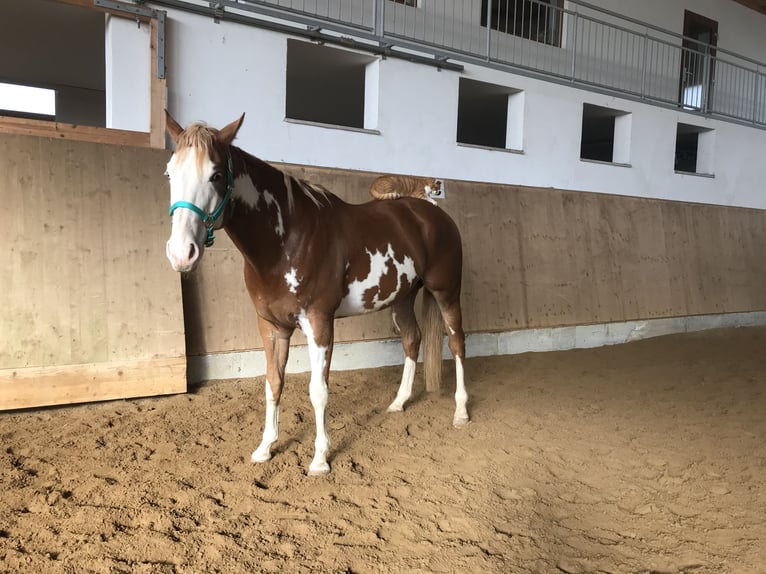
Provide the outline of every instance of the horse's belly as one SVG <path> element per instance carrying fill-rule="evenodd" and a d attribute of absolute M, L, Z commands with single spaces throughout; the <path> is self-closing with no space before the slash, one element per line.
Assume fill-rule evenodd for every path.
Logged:
<path fill-rule="evenodd" d="M 395 303 L 409 292 L 417 279 L 417 275 L 413 259 L 407 255 L 397 256 L 389 243 L 387 250 L 383 253 L 379 251 L 372 252 L 366 251 L 367 258 L 361 258 L 357 261 L 350 262 L 346 274 L 347 278 L 357 277 L 357 279 L 347 279 L 345 294 L 335 315 L 339 317 L 357 315 L 381 310 Z"/>

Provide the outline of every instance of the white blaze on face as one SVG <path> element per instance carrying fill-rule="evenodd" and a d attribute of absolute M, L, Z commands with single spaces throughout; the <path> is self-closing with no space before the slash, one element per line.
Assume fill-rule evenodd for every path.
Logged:
<path fill-rule="evenodd" d="M 342 301 L 336 313 L 337 316 L 348 316 L 375 311 L 385 307 L 393 302 L 401 289 L 404 279 L 410 285 L 416 280 L 417 276 L 414 265 L 414 261 L 406 254 L 400 262 L 394 253 L 392 245 L 389 244 L 385 253 L 378 251 L 372 252 L 365 250 L 370 259 L 370 271 L 367 277 L 352 282 L 348 287 L 349 291 Z M 371 308 L 365 307 L 364 294 L 370 289 L 379 286 L 383 276 L 390 272 L 392 267 L 396 275 L 396 287 L 382 300 L 377 292 L 373 298 Z"/>
<path fill-rule="evenodd" d="M 297 276 L 297 271 L 295 268 L 291 268 L 289 272 L 285 274 L 284 278 L 288 286 L 289 291 L 294 294 L 297 294 L 297 289 L 300 284 L 300 282 Z"/>
<path fill-rule="evenodd" d="M 186 201 L 195 205 L 207 213 L 213 212 L 220 200 L 210 179 L 214 171 L 214 165 L 208 157 L 199 158 L 197 149 L 189 148 L 173 155 L 167 165 L 167 172 L 170 182 L 170 201 L 172 205 L 179 201 Z M 174 211 L 172 218 L 172 231 L 166 247 L 166 254 L 173 268 L 177 271 L 189 271 L 193 269 L 203 252 L 207 231 L 199 215 L 187 208 L 179 208 Z"/>

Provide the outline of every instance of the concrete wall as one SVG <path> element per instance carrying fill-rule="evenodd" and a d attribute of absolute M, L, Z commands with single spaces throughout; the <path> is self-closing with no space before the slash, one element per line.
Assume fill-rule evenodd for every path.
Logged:
<path fill-rule="evenodd" d="M 169 108 L 182 123 L 200 119 L 220 127 L 243 111 L 248 115 L 240 135 L 239 145 L 265 159 L 300 164 L 372 171 L 433 175 L 445 178 L 537 186 L 726 205 L 766 208 L 766 196 L 759 190 L 764 173 L 759 150 L 766 149 L 766 132 L 725 122 L 705 119 L 675 110 L 670 110 L 467 64 L 462 74 L 391 59 L 380 60 L 377 129 L 380 133 L 366 133 L 285 122 L 287 36 L 231 23 L 215 24 L 211 19 L 171 10 Z M 456 144 L 458 87 L 460 76 L 524 90 L 522 155 L 460 146 Z M 585 102 L 632 113 L 628 168 L 584 162 L 579 159 L 582 106 Z M 675 2 L 670 6 L 658 1 L 635 15 L 671 28 L 680 28 L 685 5 L 720 21 L 722 33 L 718 44 L 725 47 L 741 28 L 749 31 L 748 19 L 764 22 L 765 18 L 728 0 L 711 1 L 708 13 L 691 2 Z M 713 130 L 712 178 L 674 173 L 675 127 L 681 121 Z M 753 36 L 749 42 L 738 38 L 739 49 L 756 58 L 763 50 L 763 41 Z M 634 3 L 609 6 L 627 12 Z"/>

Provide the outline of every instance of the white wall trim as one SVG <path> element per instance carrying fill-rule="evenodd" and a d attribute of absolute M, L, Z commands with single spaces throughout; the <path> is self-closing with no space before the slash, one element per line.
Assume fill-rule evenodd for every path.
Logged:
<path fill-rule="evenodd" d="M 552 328 L 528 329 L 495 333 L 478 333 L 468 335 L 466 341 L 466 355 L 470 357 L 489 356 L 588 348 L 619 344 L 665 335 L 728 327 L 766 326 L 766 311 L 695 316 Z M 261 376 L 265 374 L 265 357 L 262 349 L 188 357 L 188 383 L 193 384 L 208 380 Z M 404 356 L 399 339 L 335 344 L 331 370 L 352 370 L 404 364 Z M 291 348 L 287 369 L 290 374 L 310 371 L 307 346 L 295 346 Z M 445 341 L 443 353 L 446 359 L 450 357 Z"/>

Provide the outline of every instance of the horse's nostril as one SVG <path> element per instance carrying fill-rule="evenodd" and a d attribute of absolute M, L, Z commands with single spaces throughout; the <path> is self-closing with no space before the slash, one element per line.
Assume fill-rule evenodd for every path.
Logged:
<path fill-rule="evenodd" d="M 193 243 L 191 243 L 189 247 L 188 260 L 191 262 L 195 261 L 198 255 L 198 250 L 197 246 Z"/>

